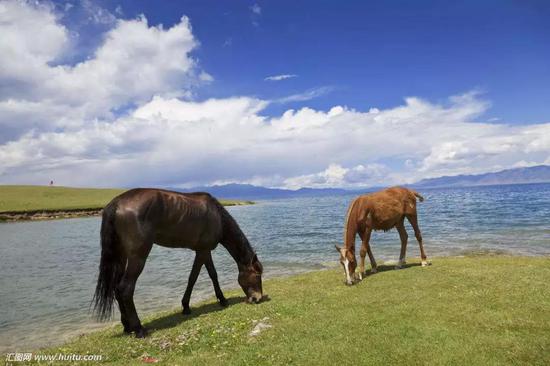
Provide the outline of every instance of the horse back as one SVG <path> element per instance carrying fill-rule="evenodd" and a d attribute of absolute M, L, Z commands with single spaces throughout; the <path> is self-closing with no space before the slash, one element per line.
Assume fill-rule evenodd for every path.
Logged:
<path fill-rule="evenodd" d="M 407 188 L 399 187 L 392 187 L 381 191 L 369 194 L 364 196 L 365 204 L 365 210 L 370 214 L 370 218 L 367 224 L 376 230 L 382 230 L 386 231 L 396 226 L 402 220 L 405 215 L 416 214 L 416 197 Z"/>
<path fill-rule="evenodd" d="M 175 247 L 184 247 L 196 250 L 205 249 L 213 249 L 221 239 L 222 231 L 222 225 L 217 200 L 207 193 L 183 193 L 157 189 L 138 188 L 130 190 L 115 198 L 116 202 L 116 225 L 118 230 L 131 238 L 136 238 L 140 240 L 151 241 L 162 246 Z"/>

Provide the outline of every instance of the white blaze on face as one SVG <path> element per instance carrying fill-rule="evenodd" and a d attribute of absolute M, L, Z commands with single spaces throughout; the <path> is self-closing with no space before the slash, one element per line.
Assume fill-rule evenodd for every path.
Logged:
<path fill-rule="evenodd" d="M 346 275 L 346 279 L 348 284 L 351 284 L 352 282 L 350 274 L 349 265 L 349 260 L 346 258 L 344 262 L 344 267 Z"/>

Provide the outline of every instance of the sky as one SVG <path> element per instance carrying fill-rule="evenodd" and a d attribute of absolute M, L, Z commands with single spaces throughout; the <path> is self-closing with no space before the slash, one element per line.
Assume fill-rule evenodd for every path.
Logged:
<path fill-rule="evenodd" d="M 550 163 L 550 4 L 544 1 L 212 1 L 40 1 L 0 0 L 0 184 L 54 184 L 70 186 L 121 187 L 147 186 L 186 187 L 230 183 L 245 183 L 274 187 L 362 187 L 401 184 L 444 175 L 471 174 Z"/>

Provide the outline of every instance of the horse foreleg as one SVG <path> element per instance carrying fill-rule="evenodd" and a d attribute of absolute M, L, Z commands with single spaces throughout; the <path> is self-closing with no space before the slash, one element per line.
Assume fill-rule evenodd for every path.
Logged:
<path fill-rule="evenodd" d="M 372 231 L 372 228 L 367 228 L 362 238 L 362 246 L 360 252 L 360 275 L 366 275 L 365 268 L 365 258 L 367 254 L 368 254 L 371 265 L 371 273 L 377 273 L 377 265 L 376 263 L 370 247 L 370 239 Z"/>
<path fill-rule="evenodd" d="M 400 257 L 398 263 L 395 268 L 398 269 L 402 268 L 406 261 L 406 250 L 408 238 L 408 235 L 404 227 L 403 222 L 402 220 L 396 227 L 400 237 L 401 241 L 401 246 Z"/>
<path fill-rule="evenodd" d="M 205 261 L 204 254 L 198 251 L 195 256 L 194 262 L 189 277 L 186 290 L 182 299 L 183 314 L 192 314 L 189 306 L 191 294 L 201 269 L 201 268 Z"/>
<path fill-rule="evenodd" d="M 208 252 L 205 264 L 206 267 L 213 284 L 215 293 L 218 300 L 221 306 L 225 307 L 229 304 L 224 296 L 219 284 L 216 270 L 212 259 L 211 252 Z"/>

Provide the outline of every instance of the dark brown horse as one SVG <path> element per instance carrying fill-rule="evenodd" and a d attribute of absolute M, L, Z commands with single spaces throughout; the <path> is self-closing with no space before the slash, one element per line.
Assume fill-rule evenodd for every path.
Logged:
<path fill-rule="evenodd" d="M 404 226 L 405 217 L 409 221 L 413 229 L 420 248 L 422 266 L 428 265 L 427 258 L 423 248 L 422 237 L 418 224 L 416 206 L 417 197 L 422 203 L 424 198 L 414 190 L 400 187 L 393 187 L 377 192 L 360 196 L 353 200 L 349 207 L 346 218 L 344 232 L 344 248 L 336 246 L 336 250 L 340 253 L 340 261 L 344 268 L 347 284 L 351 285 L 356 278 L 355 271 L 357 266 L 355 256 L 355 238 L 358 233 L 363 242 L 360 254 L 361 261 L 359 273 L 359 280 L 365 273 L 365 258 L 368 253 L 371 264 L 371 273 L 375 273 L 378 269 L 375 260 L 370 248 L 370 239 L 372 230 L 382 230 L 387 231 L 395 227 L 400 235 L 401 243 L 401 249 L 399 261 L 396 267 L 398 270 L 405 262 L 406 251 L 408 235 Z"/>
<path fill-rule="evenodd" d="M 192 290 L 202 266 L 204 264 L 213 283 L 216 296 L 222 306 L 226 306 L 227 302 L 220 288 L 210 252 L 220 243 L 226 248 L 237 264 L 239 273 L 238 281 L 250 303 L 258 303 L 262 298 L 262 266 L 247 239 L 236 222 L 221 204 L 213 197 L 207 193 L 181 193 L 156 189 L 132 189 L 116 197 L 104 208 L 101 227 L 101 256 L 98 279 L 94 297 L 96 311 L 100 319 L 110 318 L 113 301 L 117 300 L 121 314 L 121 321 L 126 333 L 135 332 L 136 337 L 144 337 L 147 332 L 142 326 L 134 305 L 133 296 L 136 282 L 143 269 L 153 243 L 170 248 L 188 248 L 194 250 L 196 254 L 185 293 L 182 298 L 183 314 L 190 314 L 189 304 Z"/>

